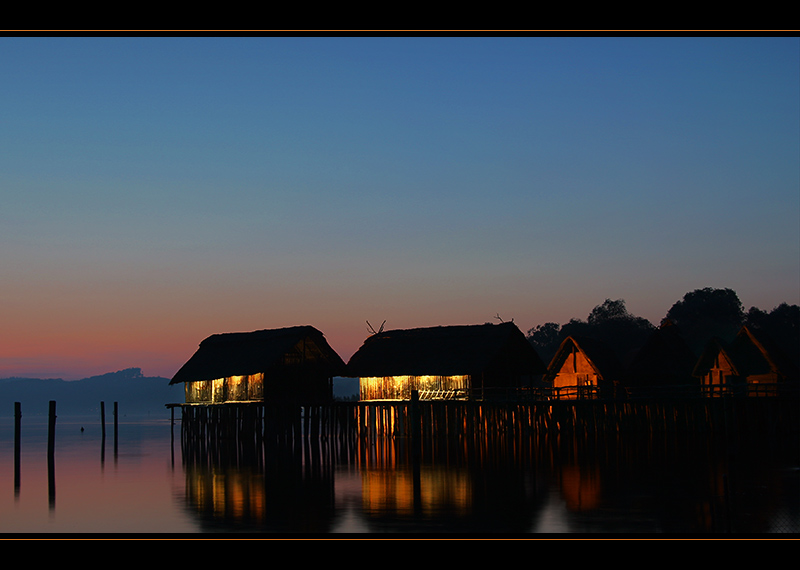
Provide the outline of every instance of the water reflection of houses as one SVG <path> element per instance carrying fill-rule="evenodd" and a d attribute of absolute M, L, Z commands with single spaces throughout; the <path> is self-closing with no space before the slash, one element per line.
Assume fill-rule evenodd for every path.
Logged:
<path fill-rule="evenodd" d="M 533 460 L 528 453 L 548 453 L 543 449 L 516 445 L 495 434 L 487 434 L 478 444 L 426 446 L 417 452 L 406 438 L 385 438 L 372 442 L 360 438 L 347 450 L 339 446 L 350 444 L 341 438 L 304 438 L 290 443 L 265 445 L 262 452 L 242 454 L 241 442 L 222 441 L 207 458 L 196 456 L 184 447 L 185 491 L 185 508 L 205 531 L 328 533 L 335 529 L 349 530 L 341 514 L 348 509 L 354 509 L 362 530 L 390 532 L 416 531 L 427 528 L 432 532 L 528 532 L 538 507 L 547 499 L 547 477 L 531 475 L 527 465 L 547 465 L 547 461 Z"/>
<path fill-rule="evenodd" d="M 320 468 L 319 462 L 304 461 L 302 454 L 292 453 L 290 449 L 270 449 L 256 462 L 250 461 L 253 455 L 245 456 L 232 444 L 228 456 L 236 455 L 236 461 L 219 462 L 219 456 L 205 463 L 185 462 L 185 506 L 207 531 L 287 532 L 328 533 L 335 522 L 333 464 Z"/>
<path fill-rule="evenodd" d="M 324 533 L 349 529 L 345 520 L 352 515 L 358 521 L 357 532 L 452 532 L 523 533 L 546 525 L 546 510 L 554 501 L 564 509 L 567 527 L 573 531 L 628 532 L 734 531 L 765 532 L 779 499 L 786 496 L 774 479 L 778 472 L 769 468 L 770 480 L 745 478 L 742 467 L 769 464 L 775 453 L 786 453 L 779 441 L 742 440 L 734 456 L 725 445 L 710 445 L 728 438 L 687 437 L 676 430 L 655 433 L 636 428 L 632 438 L 616 432 L 610 437 L 552 433 L 542 438 L 506 437 L 502 430 L 493 430 L 473 439 L 456 437 L 417 449 L 405 438 L 384 437 L 372 442 L 360 437 L 346 455 L 341 453 L 339 438 L 308 438 L 286 445 L 266 445 L 256 463 L 241 455 L 234 460 L 186 462 L 185 508 L 205 531 Z M 229 441 L 230 454 L 241 454 L 241 446 Z M 433 402 L 444 405 L 472 405 L 468 402 Z M 738 509 L 729 509 L 731 489 Z M 569 405 L 595 405 L 592 400 Z M 768 399 L 748 399 L 757 404 Z M 697 477 L 704 472 L 715 478 Z"/>
<path fill-rule="evenodd" d="M 528 388 L 546 369 L 535 350 L 514 323 L 434 327 L 380 332 L 369 337 L 348 362 L 348 375 L 360 378 L 360 397 L 361 401 L 378 400 L 408 400 L 416 390 L 421 400 L 452 399 L 485 399 L 509 389 Z"/>
<path fill-rule="evenodd" d="M 400 532 L 428 528 L 432 532 L 526 533 L 530 531 L 537 512 L 546 501 L 548 489 L 543 480 L 536 478 L 525 468 L 494 470 L 479 464 L 468 467 L 458 467 L 441 463 L 423 465 L 415 469 L 361 470 L 361 515 L 371 529 L 393 532 Z"/>

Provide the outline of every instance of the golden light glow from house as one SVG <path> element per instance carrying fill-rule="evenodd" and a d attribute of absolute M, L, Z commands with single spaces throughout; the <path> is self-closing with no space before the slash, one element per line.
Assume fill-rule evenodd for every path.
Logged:
<path fill-rule="evenodd" d="M 264 398 L 264 373 L 258 373 L 248 376 L 248 399 L 253 400 L 259 400 Z"/>
<path fill-rule="evenodd" d="M 232 376 L 227 379 L 227 392 L 226 396 L 228 400 L 232 400 L 237 401 L 247 399 L 247 377 L 239 375 L 240 376 Z"/>
<path fill-rule="evenodd" d="M 207 403 L 212 402 L 219 403 L 229 401 L 246 401 L 263 399 L 264 391 L 264 373 L 258 373 L 250 375 L 238 375 L 210 380 L 187 382 L 185 387 L 186 403 Z"/>
<path fill-rule="evenodd" d="M 462 393 L 470 389 L 470 375 L 439 376 L 433 375 L 423 375 L 419 376 L 407 375 L 399 375 L 384 377 L 360 377 L 360 400 L 407 400 L 411 398 L 411 391 L 417 390 L 421 399 L 431 399 L 460 397 Z"/>
<path fill-rule="evenodd" d="M 227 400 L 227 396 L 225 392 L 225 381 L 224 377 L 219 379 L 214 379 L 212 382 L 212 401 L 217 402 L 222 402 Z"/>

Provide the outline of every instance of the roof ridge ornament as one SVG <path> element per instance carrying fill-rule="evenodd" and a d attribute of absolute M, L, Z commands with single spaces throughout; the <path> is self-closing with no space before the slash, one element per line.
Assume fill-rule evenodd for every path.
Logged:
<path fill-rule="evenodd" d="M 381 334 L 384 330 L 384 328 L 386 321 L 385 319 L 380 326 L 378 331 L 375 331 L 374 327 L 370 324 L 368 320 L 366 322 L 371 335 Z"/>

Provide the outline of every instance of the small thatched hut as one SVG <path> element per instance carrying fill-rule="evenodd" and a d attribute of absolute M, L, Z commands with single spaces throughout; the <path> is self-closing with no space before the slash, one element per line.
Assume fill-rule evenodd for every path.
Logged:
<path fill-rule="evenodd" d="M 209 404 L 213 403 L 251 401 L 289 401 L 301 403 L 318 403 L 332 400 L 332 378 L 344 372 L 345 364 L 335 351 L 331 348 L 320 331 L 309 325 L 241 333 L 215 334 L 202 341 L 197 351 L 171 379 L 170 384 L 185 383 L 185 403 Z"/>
<path fill-rule="evenodd" d="M 710 340 L 692 372 L 699 379 L 704 393 L 709 396 L 718 396 L 731 394 L 774 395 L 778 393 L 780 387 L 797 384 L 798 380 L 798 370 L 794 364 L 765 333 L 743 325 L 730 345 L 717 338 Z"/>
<path fill-rule="evenodd" d="M 360 378 L 360 400 L 410 399 L 413 390 L 418 391 L 420 399 L 489 399 L 504 389 L 527 387 L 546 370 L 539 356 L 520 330 L 512 323 L 448 326 L 379 332 L 367 338 L 361 347 L 349 360 L 347 376 Z"/>
<path fill-rule="evenodd" d="M 550 363 L 543 382 L 554 389 L 554 394 L 563 399 L 591 398 L 603 394 L 612 394 L 615 386 L 620 380 L 622 373 L 622 367 L 617 357 L 610 348 L 600 341 L 591 338 L 570 336 L 562 342 Z"/>

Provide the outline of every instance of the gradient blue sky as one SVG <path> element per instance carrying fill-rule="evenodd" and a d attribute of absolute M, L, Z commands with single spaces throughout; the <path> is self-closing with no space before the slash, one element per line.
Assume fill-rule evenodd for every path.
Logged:
<path fill-rule="evenodd" d="M 607 298 L 624 299 L 629 311 L 657 323 L 686 292 L 703 287 L 732 287 L 745 305 L 769 310 L 781 302 L 800 303 L 800 38 L 501 38 L 0 38 L 0 267 L 0 374 L 76 378 L 138 365 L 148 375 L 172 376 L 206 335 L 310 323 L 320 329 L 346 361 L 367 335 L 366 321 L 392 329 L 513 319 L 523 331 L 545 322 L 583 318 Z"/>

